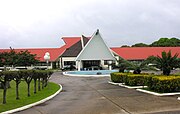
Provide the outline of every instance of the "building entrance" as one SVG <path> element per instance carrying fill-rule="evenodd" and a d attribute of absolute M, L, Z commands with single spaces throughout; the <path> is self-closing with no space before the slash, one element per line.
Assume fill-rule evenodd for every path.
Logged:
<path fill-rule="evenodd" d="M 98 60 L 88 60 L 86 61 L 82 61 L 83 69 L 86 70 L 96 70 L 100 69 L 100 62 L 102 61 Z"/>

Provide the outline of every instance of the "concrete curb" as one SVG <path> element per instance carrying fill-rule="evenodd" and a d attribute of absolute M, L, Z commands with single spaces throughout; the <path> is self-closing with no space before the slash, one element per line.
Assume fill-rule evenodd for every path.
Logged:
<path fill-rule="evenodd" d="M 145 88 L 148 86 L 128 86 L 123 84 L 119 84 L 119 86 L 124 87 L 130 89 Z"/>
<path fill-rule="evenodd" d="M 150 94 L 157 96 L 167 96 L 176 95 L 180 95 L 180 92 L 172 93 L 158 93 L 154 92 L 141 89 L 135 89 L 138 91 Z M 180 98 L 177 99 L 180 100 Z"/>
<path fill-rule="evenodd" d="M 130 89 L 145 88 L 148 86 L 128 86 L 123 84 L 125 83 L 115 83 L 111 81 L 109 81 L 107 82 L 113 85 L 118 85 L 122 87 L 124 87 Z"/>
<path fill-rule="evenodd" d="M 18 108 L 7 111 L 0 113 L 1 114 L 8 114 L 13 113 L 27 109 L 32 107 L 43 103 L 51 99 L 61 92 L 62 90 L 62 85 L 59 84 L 60 88 L 57 92 L 50 96 L 37 102 L 31 104 Z"/>
<path fill-rule="evenodd" d="M 116 85 L 123 84 L 121 83 L 117 83 L 110 81 L 108 81 L 109 84 Z"/>

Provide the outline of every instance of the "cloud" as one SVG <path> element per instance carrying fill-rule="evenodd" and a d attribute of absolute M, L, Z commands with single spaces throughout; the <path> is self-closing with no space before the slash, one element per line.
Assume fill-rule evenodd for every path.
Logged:
<path fill-rule="evenodd" d="M 131 45 L 139 42 L 150 43 L 157 39 L 161 37 L 180 37 L 179 28 L 180 30 L 180 0 L 153 0 L 149 1 L 141 0 L 87 0 L 60 0 L 51 0 L 53 1 L 45 0 L 33 0 L 29 1 L 19 0 L 14 1 L 0 1 L 0 11 L 1 15 L 0 20 L 0 38 L 1 42 L 0 48 L 9 48 L 10 45 L 14 48 L 31 47 L 60 47 L 63 43 L 60 38 L 64 36 L 79 36 L 83 34 L 87 36 L 91 36 L 96 29 L 100 29 L 100 31 L 108 45 L 113 46 L 120 46 L 124 44 Z"/>

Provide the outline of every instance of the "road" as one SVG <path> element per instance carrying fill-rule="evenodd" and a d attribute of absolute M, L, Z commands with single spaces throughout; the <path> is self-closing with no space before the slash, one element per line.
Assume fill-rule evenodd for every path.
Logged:
<path fill-rule="evenodd" d="M 180 113 L 180 101 L 177 100 L 177 96 L 175 96 L 159 97 L 139 92 L 134 89 L 128 89 L 106 83 L 111 79 L 108 77 L 99 77 L 101 78 L 93 77 L 74 77 L 64 76 L 59 72 L 55 72 L 50 80 L 63 86 L 63 91 L 55 97 L 52 99 L 42 104 L 20 112 L 17 112 L 17 114 L 126 114 L 153 113 L 162 114 L 166 113 L 168 114 L 170 113 L 175 114 Z"/>

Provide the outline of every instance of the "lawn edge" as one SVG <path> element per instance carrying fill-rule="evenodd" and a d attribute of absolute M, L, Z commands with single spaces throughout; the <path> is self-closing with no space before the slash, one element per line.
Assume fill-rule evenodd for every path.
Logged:
<path fill-rule="evenodd" d="M 46 97 L 46 98 L 31 104 L 27 104 L 29 105 L 24 106 L 14 109 L 3 112 L 0 113 L 1 114 L 7 114 L 14 113 L 20 111 L 25 110 L 32 107 L 43 103 L 53 98 L 57 95 L 62 91 L 62 86 L 60 83 L 59 86 L 60 87 L 58 91 L 52 95 L 48 97 Z"/>

